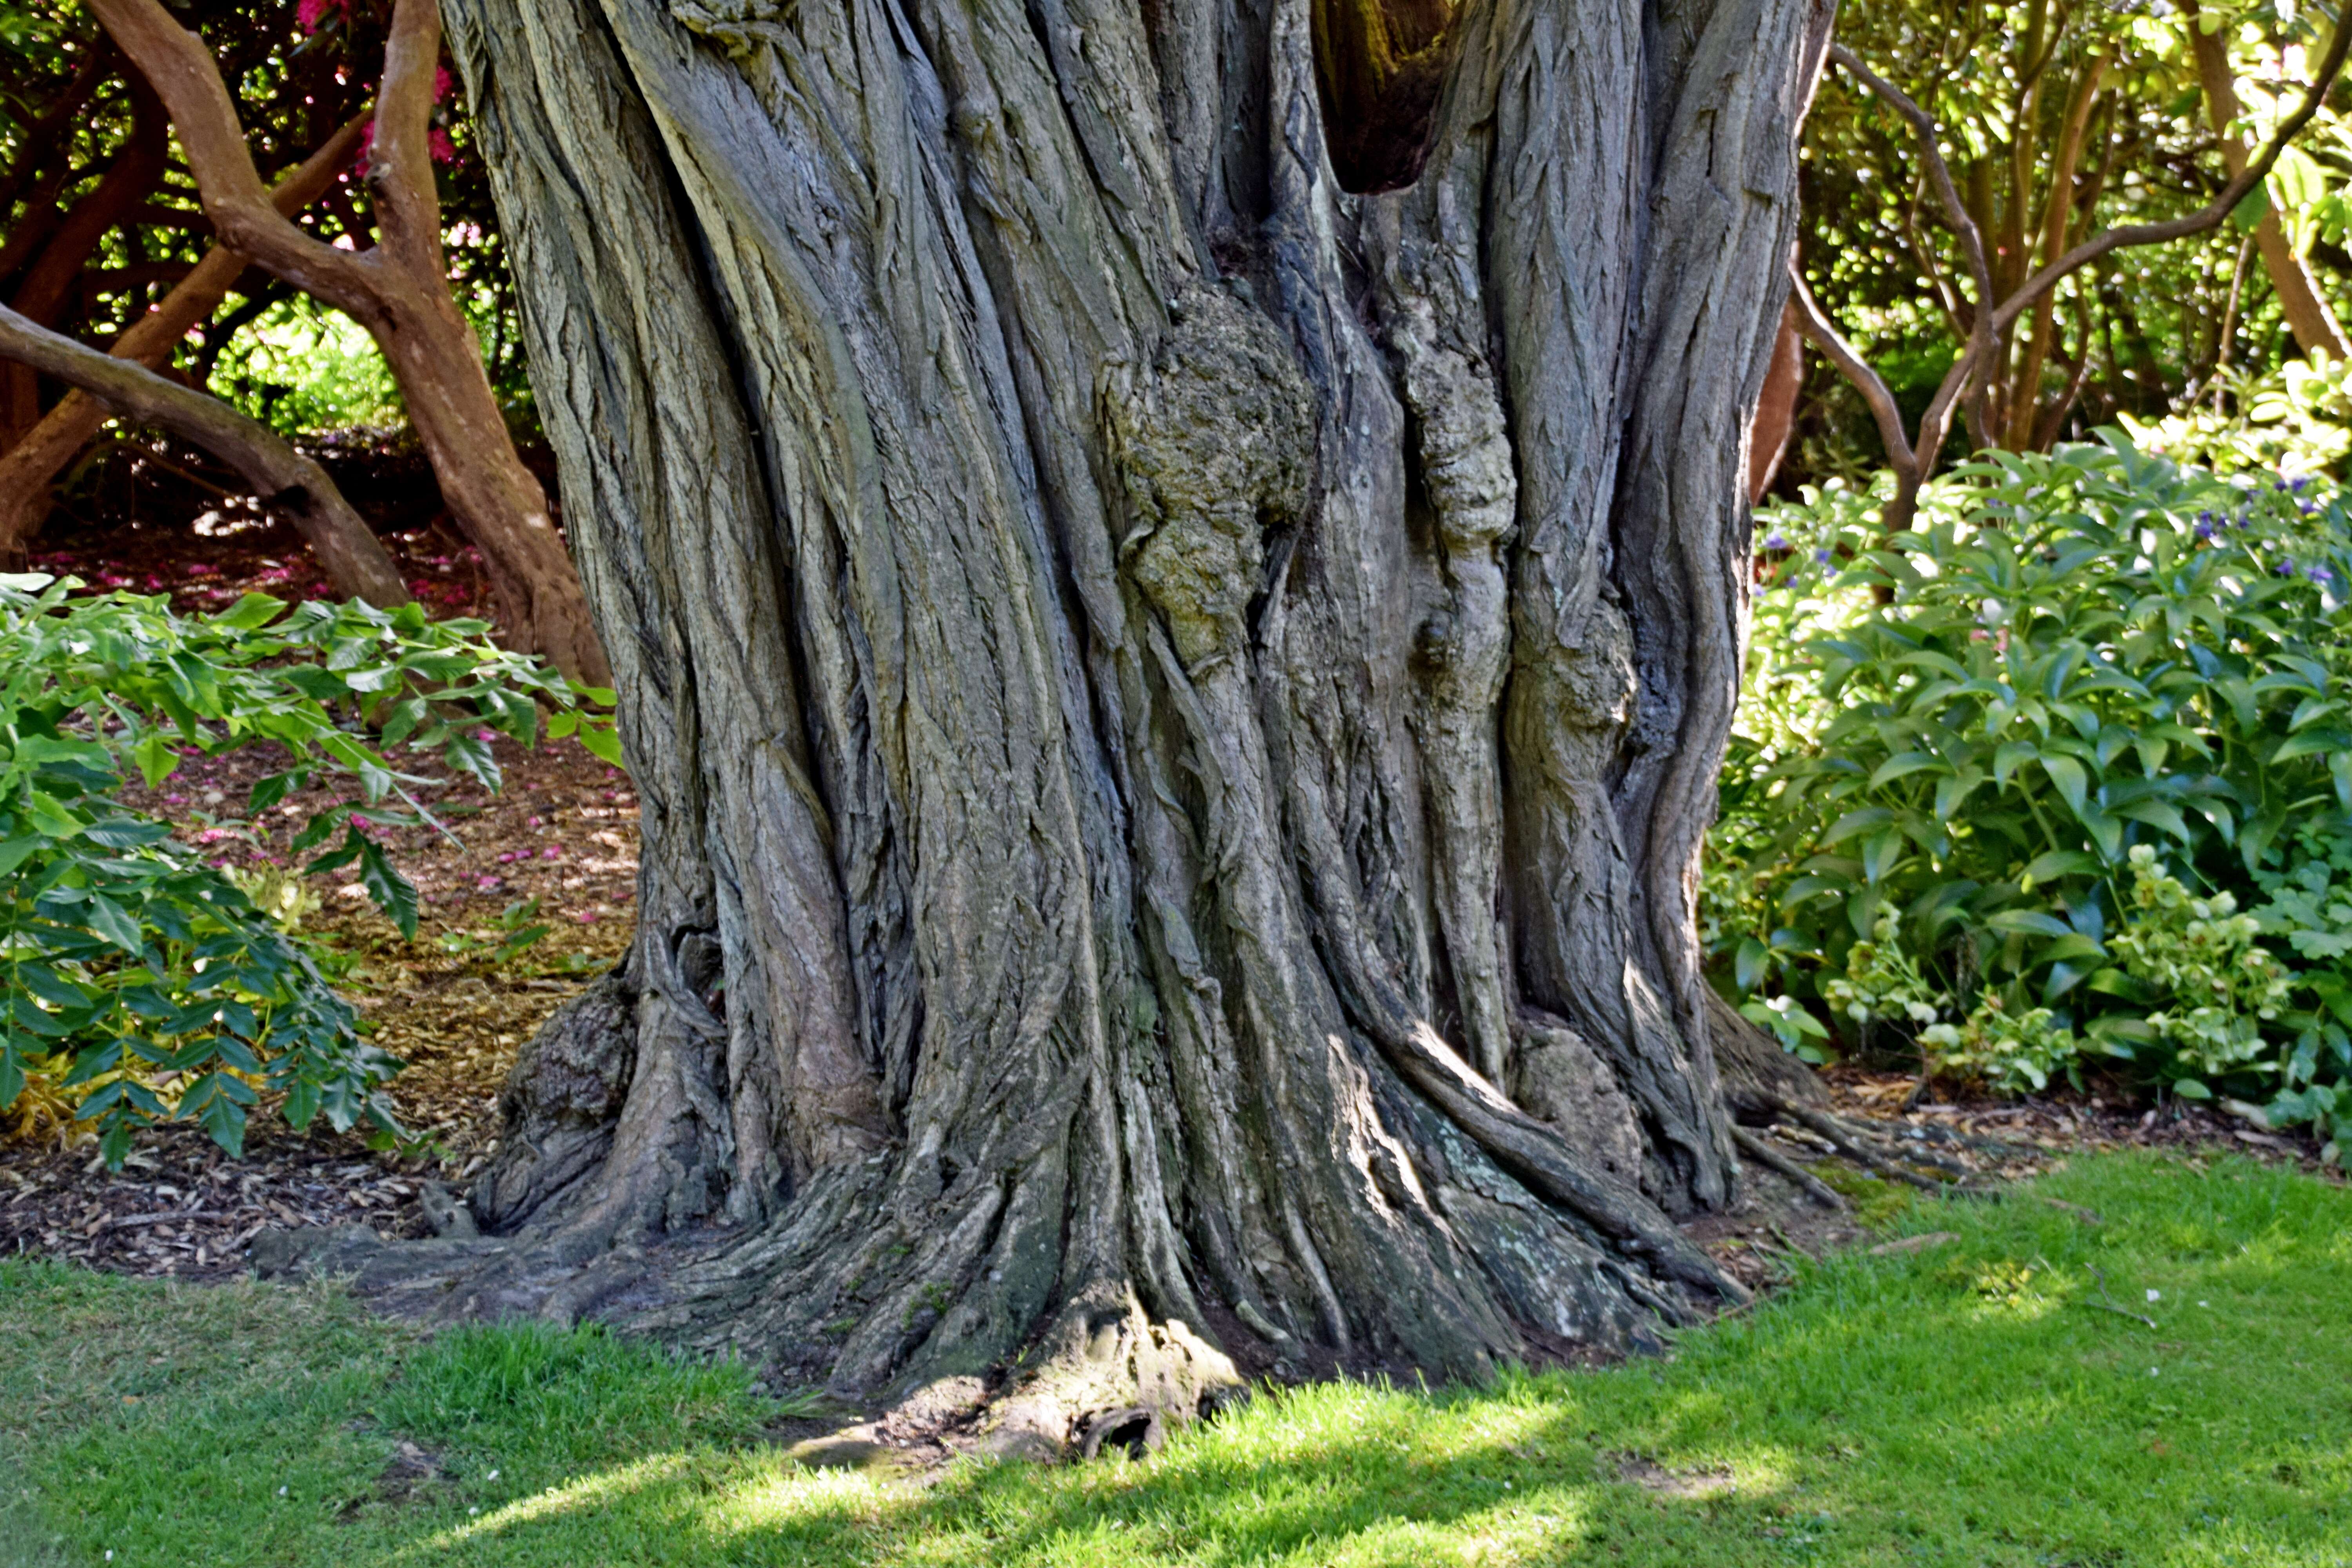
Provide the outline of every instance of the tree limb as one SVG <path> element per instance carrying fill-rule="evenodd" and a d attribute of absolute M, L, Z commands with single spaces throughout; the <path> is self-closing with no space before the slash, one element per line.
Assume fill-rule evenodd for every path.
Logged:
<path fill-rule="evenodd" d="M 88 442 L 107 417 L 103 405 L 78 388 L 70 392 L 0 458 L 0 565 L 16 570 L 21 563 L 26 543 L 53 504 L 48 490 L 57 474 Z M 248 267 L 247 257 L 216 244 L 158 305 L 128 327 L 107 350 L 112 356 L 155 368 L 163 363 L 191 327 L 209 315 Z M 274 188 L 271 198 L 277 209 L 289 217 L 318 198 L 349 160 L 367 120 L 364 113 L 351 120 Z"/>
<path fill-rule="evenodd" d="M 1924 481 L 1942 447 L 1955 405 L 1980 367 L 1990 362 L 1994 333 L 1999 326 L 1981 304 L 1994 296 L 1990 264 L 1979 226 L 1961 198 L 1938 146 L 1939 130 L 1934 118 L 1891 82 L 1877 75 L 1843 46 L 1832 44 L 1830 56 L 1913 126 L 1919 138 L 1923 157 L 1948 221 L 1960 245 L 1977 296 L 1967 349 L 1954 363 L 1922 416 L 1912 448 L 1920 481 Z"/>
<path fill-rule="evenodd" d="M 244 129 L 215 61 L 201 39 L 176 22 L 156 0 L 89 0 L 101 24 L 163 101 L 220 240 L 373 329 L 383 319 L 373 254 L 341 251 L 305 233 L 275 207 L 252 160 Z"/>
<path fill-rule="evenodd" d="M 373 532 L 351 508 L 324 470 L 269 430 L 211 395 L 176 384 L 145 368 L 49 331 L 0 305 L 0 353 L 92 394 L 125 417 L 169 428 L 232 464 L 268 502 L 284 510 L 311 546 L 336 588 L 383 607 L 406 602 L 411 597 L 395 567 Z"/>
<path fill-rule="evenodd" d="M 438 202 L 431 157 L 430 127 L 443 29 L 436 0 L 396 0 L 386 41 L 383 68 L 379 89 L 375 130 L 366 178 L 374 194 L 378 226 L 384 245 L 410 272 L 437 276 L 441 271 Z"/>
<path fill-rule="evenodd" d="M 2313 81 L 2300 103 L 2275 129 L 2257 153 L 2211 203 L 2189 215 L 2158 223 L 2126 226 L 2105 231 L 2081 244 L 2029 279 L 1995 311 L 1997 328 L 2005 327 L 2042 294 L 2069 274 L 2116 249 L 2165 242 L 2199 234 L 2221 225 L 2250 193 L 2261 186 L 2284 150 L 2318 110 L 2340 72 L 2352 47 L 2352 27 L 2340 18 Z"/>

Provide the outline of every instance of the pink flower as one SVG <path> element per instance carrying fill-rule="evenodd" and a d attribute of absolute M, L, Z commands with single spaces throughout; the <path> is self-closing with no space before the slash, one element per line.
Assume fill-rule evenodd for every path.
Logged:
<path fill-rule="evenodd" d="M 516 852 L 509 851 L 499 854 L 498 858 L 499 862 L 503 864 L 513 862 L 518 857 Z"/>
<path fill-rule="evenodd" d="M 485 874 L 478 877 L 477 886 L 481 890 L 488 891 L 496 889 L 503 884 L 503 879 L 494 875 Z"/>
<path fill-rule="evenodd" d="M 542 851 L 542 858 L 551 860 L 560 858 L 562 854 L 561 846 L 551 845 Z"/>
<path fill-rule="evenodd" d="M 297 12 L 297 25 L 306 36 L 316 32 L 328 19 L 331 13 L 342 13 L 346 0 L 299 0 Z"/>
<path fill-rule="evenodd" d="M 452 91 L 453 79 L 446 65 L 436 66 L 434 89 L 436 102 L 446 101 Z"/>
<path fill-rule="evenodd" d="M 533 815 L 527 819 L 527 826 L 535 828 L 543 826 L 543 819 L 539 816 Z"/>
<path fill-rule="evenodd" d="M 494 742 L 496 731 L 487 729 L 481 729 L 476 732 L 475 739 L 480 742 Z"/>

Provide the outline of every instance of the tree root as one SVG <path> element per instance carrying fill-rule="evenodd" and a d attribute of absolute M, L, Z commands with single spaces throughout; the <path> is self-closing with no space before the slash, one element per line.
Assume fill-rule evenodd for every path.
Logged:
<path fill-rule="evenodd" d="M 1742 1152 L 1786 1178 L 1824 1207 L 1842 1212 L 1850 1208 L 1846 1200 L 1832 1188 L 1774 1147 L 1766 1139 L 1744 1127 L 1734 1125 L 1733 1135 L 1736 1143 Z"/>

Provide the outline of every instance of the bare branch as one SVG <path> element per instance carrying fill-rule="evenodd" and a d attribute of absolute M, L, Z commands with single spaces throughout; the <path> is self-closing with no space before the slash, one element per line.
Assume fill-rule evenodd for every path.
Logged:
<path fill-rule="evenodd" d="M 305 233 L 275 208 L 251 158 L 246 134 L 213 57 L 200 38 L 176 23 L 156 0 L 89 0 L 92 10 L 124 53 L 163 100 L 221 241 L 371 327 L 383 319 L 371 258 L 337 249 Z"/>
<path fill-rule="evenodd" d="M 1875 420 L 1890 462 L 1906 472 L 1916 465 L 1915 454 L 1903 425 L 1900 410 L 1889 388 L 1848 341 L 1843 337 L 1811 295 L 1793 256 L 1790 262 L 1791 299 L 1798 311 L 1800 328 L 1831 360 L 1861 394 Z"/>
<path fill-rule="evenodd" d="M 386 41 L 383 71 L 379 90 L 375 137 L 371 149 L 367 182 L 375 195 L 378 223 L 385 247 L 409 270 L 437 277 L 440 273 L 439 209 L 430 148 L 431 121 L 442 35 L 436 0 L 397 0 Z"/>
<path fill-rule="evenodd" d="M 2004 328 L 2044 292 L 2071 273 L 2116 249 L 2166 242 L 2200 234 L 2221 225 L 2247 195 L 2263 184 L 2286 147 L 2315 114 L 2342 69 L 2352 43 L 2352 29 L 2339 17 L 2323 59 L 2306 93 L 2294 110 L 2278 124 L 2263 147 L 2211 203 L 2193 213 L 2165 222 L 2126 226 L 2106 231 L 2078 246 L 2029 279 L 1995 311 L 1995 328 Z"/>
<path fill-rule="evenodd" d="M 320 468 L 265 427 L 215 397 L 173 382 L 128 360 L 119 359 L 47 329 L 0 305 L 0 353 L 91 394 L 126 417 L 167 427 L 233 465 L 268 500 L 286 510 L 310 545 L 337 589 L 385 606 L 407 602 L 411 596 L 388 554 Z"/>
<path fill-rule="evenodd" d="M 1830 57 L 1897 111 L 1916 132 L 1928 174 L 1966 260 L 1977 295 L 1968 347 L 1956 360 L 1922 416 L 1911 460 L 1921 467 L 1923 479 L 1942 447 L 1955 405 L 1975 375 L 1990 363 L 1995 326 L 1983 303 L 1993 296 L 1990 270 L 1980 231 L 1958 193 L 1939 147 L 1939 129 L 1934 118 L 1895 85 L 1874 73 L 1844 46 L 1832 44 Z"/>

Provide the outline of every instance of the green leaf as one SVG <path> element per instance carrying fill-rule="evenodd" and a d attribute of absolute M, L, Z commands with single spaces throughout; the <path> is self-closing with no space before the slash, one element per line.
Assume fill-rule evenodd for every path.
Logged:
<path fill-rule="evenodd" d="M 1918 752 L 1906 752 L 1892 757 L 1877 768 L 1871 776 L 1869 783 L 1874 789 L 1916 772 L 1929 769 L 1948 767 L 1940 759 L 1929 753 Z"/>
<path fill-rule="evenodd" d="M 47 841 L 42 837 L 26 836 L 0 842 L 0 877 L 14 873 L 22 863 Z"/>
<path fill-rule="evenodd" d="M 624 766 L 622 747 L 616 728 L 610 720 L 600 721 L 584 716 L 578 733 L 581 743 L 597 758 L 616 768 Z"/>
<path fill-rule="evenodd" d="M 252 631 L 265 626 L 285 609 L 285 602 L 257 592 L 248 592 L 226 610 L 215 613 L 210 618 L 214 625 L 234 631 Z"/>
<path fill-rule="evenodd" d="M 2029 864 L 2023 874 L 2024 880 L 2032 885 L 2042 885 L 2071 875 L 2095 874 L 2103 868 L 2102 862 L 2095 858 L 2079 851 L 2051 851 L 2038 857 Z"/>
<path fill-rule="evenodd" d="M 2181 1098 L 2201 1101 L 2209 1101 L 2213 1098 L 2212 1091 L 2203 1081 L 2195 1078 L 2185 1077 L 2174 1080 L 2171 1086 L 2174 1093 Z"/>
<path fill-rule="evenodd" d="M 28 810 L 36 831 L 52 839 L 66 839 L 80 835 L 85 826 L 81 819 L 47 793 L 36 789 L 29 795 Z"/>
<path fill-rule="evenodd" d="M 1844 814 L 1819 841 L 1824 848 L 1857 833 L 1882 826 L 1893 821 L 1894 814 L 1885 807 L 1866 807 Z"/>
<path fill-rule="evenodd" d="M 2160 800 L 2144 798 L 2126 803 L 2116 808 L 2117 815 L 2155 826 L 2171 834 L 2185 844 L 2190 841 L 2189 827 L 2180 812 L 2169 804 Z"/>
<path fill-rule="evenodd" d="M 89 929 L 122 951 L 136 955 L 142 951 L 143 945 L 138 923 L 115 902 L 103 894 L 93 892 L 88 901 L 86 918 Z"/>
<path fill-rule="evenodd" d="M 121 848 L 142 847 L 162 842 L 170 837 L 170 827 L 166 824 L 127 817 L 112 817 L 92 823 L 84 830 L 84 836 L 92 842 L 106 847 Z"/>
<path fill-rule="evenodd" d="M 2061 754 L 2045 753 L 2039 759 L 2053 785 L 2078 817 L 2082 815 L 2087 793 L 2087 773 L 2082 763 L 2074 758 Z"/>
<path fill-rule="evenodd" d="M 1985 923 L 1989 929 L 2007 934 L 2026 934 L 2062 937 L 2073 934 L 2072 928 L 2055 917 L 2041 910 L 2001 910 L 1988 917 Z"/>
<path fill-rule="evenodd" d="M 1750 936 L 1742 942 L 1736 954 L 1735 968 L 1735 986 L 1741 994 L 1752 993 L 1766 973 L 1769 962 L 1769 952 L 1762 942 Z M 545 928 L 532 928 L 543 935 Z"/>
<path fill-rule="evenodd" d="M 415 941 L 418 921 L 418 902 L 415 888 L 392 866 L 382 847 L 373 840 L 362 837 L 360 854 L 362 884 L 374 902 L 396 925 L 406 941 Z"/>
<path fill-rule="evenodd" d="M 2100 942 L 2085 934 L 2071 931 L 2055 939 L 2036 954 L 2036 963 L 2068 963 L 2086 959 L 2104 959 L 2107 952 Z"/>
<path fill-rule="evenodd" d="M 2032 742 L 2009 742 L 1996 748 L 1994 763 L 1994 776 L 1997 785 L 2006 788 L 2014 769 L 2022 763 L 2032 760 L 2040 755 L 2039 748 Z"/>
<path fill-rule="evenodd" d="M 2273 751 L 2269 760 L 2273 765 L 2300 756 L 2315 753 L 2338 752 L 2352 749 L 2352 732 L 2334 726 L 2302 731 L 2291 735 Z"/>
<path fill-rule="evenodd" d="M 156 789 L 179 767 L 182 759 L 178 749 L 163 731 L 151 729 L 133 745 L 132 754 L 148 789 Z"/>

